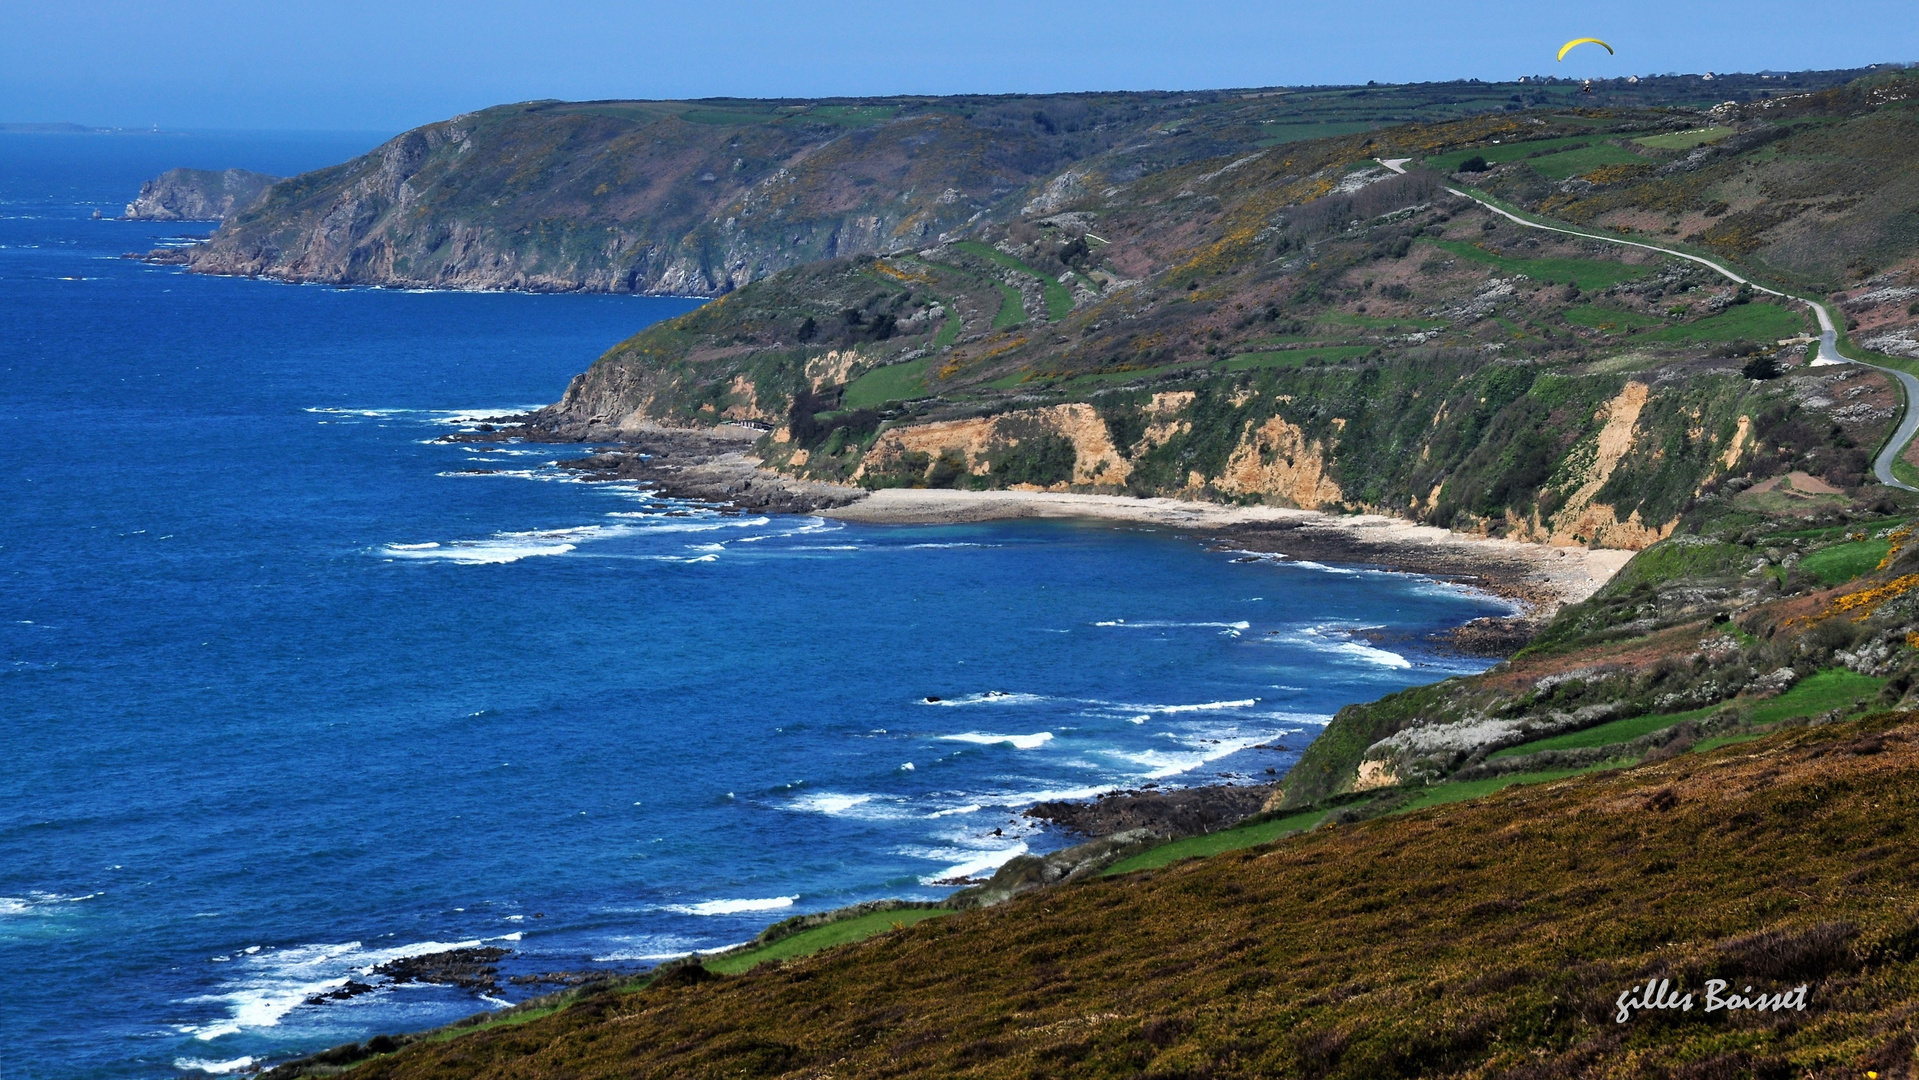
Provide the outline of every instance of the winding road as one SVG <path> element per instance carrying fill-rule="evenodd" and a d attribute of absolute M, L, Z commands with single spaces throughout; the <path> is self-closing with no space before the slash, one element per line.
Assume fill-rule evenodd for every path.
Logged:
<path fill-rule="evenodd" d="M 1880 371 L 1892 377 L 1901 388 L 1903 400 L 1900 424 L 1873 461 L 1874 474 L 1882 484 L 1908 491 L 1919 491 L 1917 487 L 1902 482 L 1892 473 L 1892 465 L 1900 453 L 1919 431 L 1919 410 L 1913 407 L 1919 400 L 1919 378 L 1907 372 L 1845 357 L 1836 349 L 1837 330 L 1824 304 L 1766 287 L 1750 281 L 1725 266 L 1704 257 L 1651 244 L 1530 221 L 1471 193 L 1448 187 L 1450 193 L 1470 200 L 1521 226 L 1657 252 L 1699 264 L 1736 283 L 1750 285 L 1754 291 L 1806 304 L 1815 316 L 1820 329 L 1818 354 L 1812 366 L 1855 363 Z M 1403 173 L 1409 158 L 1374 159 L 1393 173 Z"/>

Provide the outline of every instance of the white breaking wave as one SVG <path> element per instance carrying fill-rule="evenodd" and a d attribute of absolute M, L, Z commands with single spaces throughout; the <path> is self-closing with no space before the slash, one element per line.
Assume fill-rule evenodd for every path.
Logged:
<path fill-rule="evenodd" d="M 483 938 L 451 943 L 432 941 L 369 949 L 360 942 L 309 945 L 273 950 L 254 945 L 232 957 L 231 977 L 219 992 L 185 999 L 186 1003 L 226 1005 L 226 1017 L 207 1024 L 177 1026 L 176 1030 L 205 1042 L 247 1030 L 273 1027 L 311 996 L 341 988 L 351 977 L 371 975 L 375 967 L 404 957 L 482 946 Z M 518 935 L 510 935 L 490 940 L 518 940 Z"/>
<path fill-rule="evenodd" d="M 650 524 L 621 526 L 630 534 L 649 535 L 688 532 L 708 532 L 732 528 L 756 527 L 771 524 L 767 517 L 740 518 L 668 516 L 658 512 L 615 511 L 607 513 L 607 517 L 648 522 Z"/>
<path fill-rule="evenodd" d="M 61 906 L 93 899 L 101 894 L 96 892 L 78 896 L 71 896 L 62 894 L 36 891 L 25 897 L 0 897 L 0 917 L 23 916 L 50 914 L 59 910 Z"/>
<path fill-rule="evenodd" d="M 1315 562 L 1302 560 L 1289 563 L 1295 567 L 1339 575 L 1354 575 L 1362 572 L 1356 569 L 1331 566 Z"/>
<path fill-rule="evenodd" d="M 1022 735 L 1014 735 L 972 732 L 940 736 L 941 740 L 987 745 L 1009 744 L 1018 749 L 1026 750 L 1038 748 L 1053 740 L 1054 736 L 1051 731 Z"/>
<path fill-rule="evenodd" d="M 726 899 L 705 901 L 689 905 L 663 905 L 661 909 L 682 914 L 702 916 L 722 915 L 779 909 L 792 906 L 799 899 L 797 895 L 756 899 Z"/>
<path fill-rule="evenodd" d="M 922 704 L 946 707 L 954 707 L 980 705 L 1016 705 L 1033 704 L 1051 700 L 1043 696 L 1026 693 L 1013 693 L 998 691 L 988 691 L 981 693 L 966 695 L 958 698 L 924 699 Z"/>
<path fill-rule="evenodd" d="M 1369 628 L 1323 624 L 1304 628 L 1289 637 L 1290 641 L 1308 646 L 1325 653 L 1348 656 L 1381 666 L 1402 669 L 1412 668 L 1412 662 L 1398 653 L 1353 640 L 1354 634 L 1359 630 Z"/>
<path fill-rule="evenodd" d="M 234 1072 L 250 1067 L 255 1059 L 249 1055 L 226 1061 L 213 1061 L 191 1058 L 178 1058 L 173 1063 L 174 1067 L 183 1070 L 196 1070 L 216 1075 Z"/>
<path fill-rule="evenodd" d="M 973 878 L 997 869 L 1012 859 L 1028 852 L 1028 845 L 1021 841 L 1007 847 L 998 848 L 951 865 L 936 873 L 922 876 L 920 880 L 923 885 L 931 885 L 935 882 L 960 878 Z M 959 857 L 961 852 L 953 852 L 947 857 Z"/>
<path fill-rule="evenodd" d="M 1223 739 L 1216 745 L 1210 745 L 1203 750 L 1184 754 L 1150 750 L 1123 753 L 1119 756 L 1144 768 L 1146 778 L 1157 780 L 1171 778 L 1194 770 L 1263 742 L 1268 736 L 1259 735 L 1232 739 Z"/>
<path fill-rule="evenodd" d="M 1192 621 L 1188 622 L 1176 621 L 1131 621 L 1123 619 L 1099 621 L 1091 624 L 1098 627 L 1141 628 L 1215 628 L 1238 631 L 1249 630 L 1251 624 L 1246 621 Z"/>
<path fill-rule="evenodd" d="M 1257 698 L 1174 705 L 1130 704 L 1121 707 L 1130 710 L 1137 710 L 1149 713 L 1176 714 L 1250 708 L 1258 704 Z"/>
<path fill-rule="evenodd" d="M 680 939 L 686 943 L 674 951 L 660 952 L 636 952 L 629 950 L 617 951 L 592 958 L 595 963 L 648 961 L 655 962 L 681 958 L 692 955 L 709 955 L 726 952 L 752 942 L 744 941 L 706 948 L 690 948 L 690 942 Z"/>
<path fill-rule="evenodd" d="M 893 820 L 919 816 L 905 805 L 904 799 L 898 797 L 821 791 L 808 793 L 795 797 L 789 805 L 789 809 L 861 820 Z"/>
<path fill-rule="evenodd" d="M 928 818 L 938 818 L 976 813 L 982 809 L 981 804 L 973 803 L 934 811 L 925 815 Z"/>

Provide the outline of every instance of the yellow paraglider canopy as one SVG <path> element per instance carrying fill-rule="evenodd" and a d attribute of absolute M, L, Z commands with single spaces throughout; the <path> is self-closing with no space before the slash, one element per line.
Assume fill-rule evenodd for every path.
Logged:
<path fill-rule="evenodd" d="M 1558 53 L 1558 60 L 1562 62 L 1569 51 L 1580 44 L 1591 43 L 1601 45 L 1610 54 L 1615 54 L 1612 46 L 1600 39 L 1588 37 L 1571 40 L 1563 45 Z"/>

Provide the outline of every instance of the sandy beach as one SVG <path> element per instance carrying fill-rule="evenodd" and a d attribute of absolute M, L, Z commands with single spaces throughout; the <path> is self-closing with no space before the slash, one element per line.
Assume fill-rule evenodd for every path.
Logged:
<path fill-rule="evenodd" d="M 1153 525 L 1205 535 L 1227 545 L 1303 559 L 1359 562 L 1462 581 L 1526 605 L 1532 618 L 1543 618 L 1562 604 L 1580 602 L 1606 583 L 1635 553 L 1621 550 L 1559 547 L 1463 534 L 1383 515 L 1343 515 L 1269 507 L 1239 507 L 1162 498 L 1025 491 L 973 491 L 884 488 L 850 505 L 818 511 L 826 517 L 876 524 L 947 524 L 1029 518 L 1079 518 Z"/>
<path fill-rule="evenodd" d="M 747 434 L 659 429 L 647 431 L 617 449 L 565 463 L 588 479 L 638 482 L 672 496 L 730 504 L 744 511 L 810 514 L 869 524 L 956 524 L 1036 518 L 1092 520 L 1155 527 L 1188 534 L 1221 547 L 1309 561 L 1364 565 L 1427 575 L 1464 584 L 1517 603 L 1523 610 L 1511 620 L 1482 620 L 1463 629 L 1459 643 L 1481 653 L 1503 655 L 1518 647 L 1561 606 L 1585 599 L 1606 583 L 1635 553 L 1626 550 L 1561 547 L 1460 533 L 1381 514 L 1339 514 L 1261 506 L 1236 506 L 1178 499 L 1021 490 L 881 489 L 869 492 L 857 487 L 797 479 L 762 468 L 759 460 L 739 448 Z M 510 426 L 491 432 L 459 433 L 446 439 L 478 443 L 510 440 L 524 429 Z"/>

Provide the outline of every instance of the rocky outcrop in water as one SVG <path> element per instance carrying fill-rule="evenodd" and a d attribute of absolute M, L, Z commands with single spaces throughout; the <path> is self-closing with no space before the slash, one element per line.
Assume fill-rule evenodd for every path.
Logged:
<path fill-rule="evenodd" d="M 144 183 L 137 198 L 127 205 L 124 217 L 128 220 L 184 221 L 223 220 L 255 204 L 280 177 L 236 168 L 223 171 L 176 168 Z"/>

